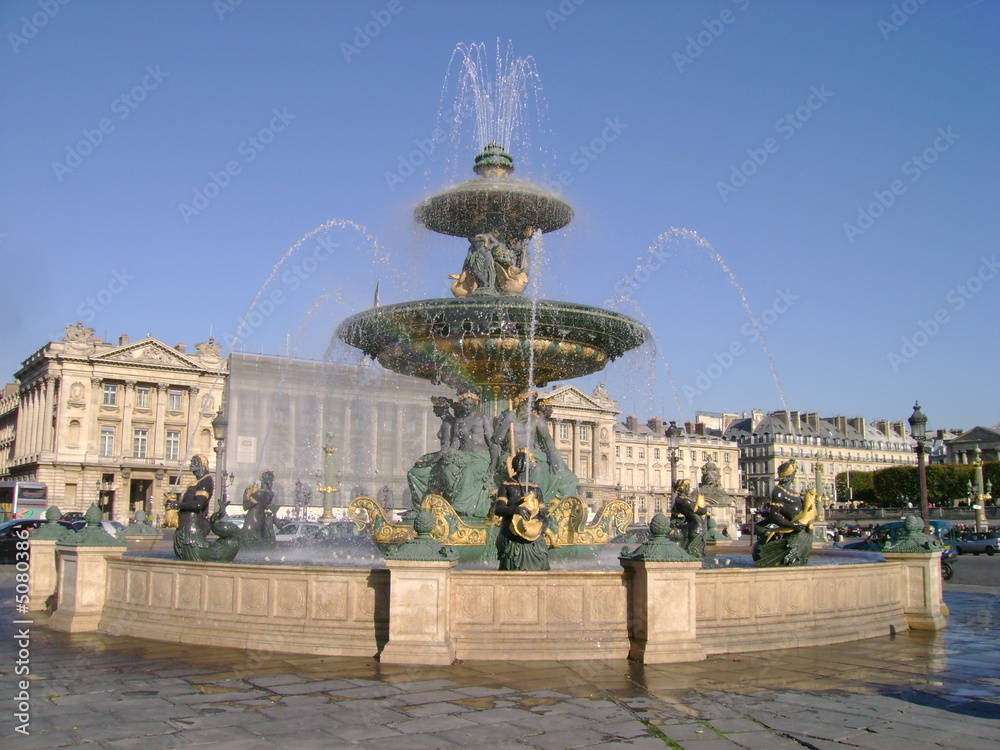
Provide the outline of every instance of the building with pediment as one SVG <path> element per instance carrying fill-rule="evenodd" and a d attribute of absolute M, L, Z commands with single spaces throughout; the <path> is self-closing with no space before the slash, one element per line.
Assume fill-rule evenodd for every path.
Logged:
<path fill-rule="evenodd" d="M 974 454 L 977 447 L 981 450 L 981 461 L 1000 461 L 1000 424 L 992 427 L 977 426 L 945 441 L 947 453 L 947 463 L 970 464 L 974 462 Z"/>
<path fill-rule="evenodd" d="M 137 508 L 153 515 L 162 514 L 165 495 L 179 479 L 184 487 L 191 475 L 180 476 L 192 454 L 204 453 L 214 467 L 215 459 L 211 422 L 219 410 L 228 372 L 227 362 L 219 355 L 220 347 L 211 339 L 196 345 L 191 353 L 183 343 L 172 347 L 150 336 L 134 342 L 124 335 L 114 345 L 93 336 L 94 330 L 78 324 L 67 327 L 64 339 L 48 343 L 21 363 L 15 387 L 8 387 L 0 404 L 0 478 L 43 482 L 48 485 L 50 501 L 65 511 L 83 510 L 96 502 L 108 518 L 125 522 Z"/>

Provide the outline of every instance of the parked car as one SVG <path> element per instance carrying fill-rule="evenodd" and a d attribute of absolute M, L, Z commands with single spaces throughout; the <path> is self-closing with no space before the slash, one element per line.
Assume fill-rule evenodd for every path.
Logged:
<path fill-rule="evenodd" d="M 119 536 L 126 528 L 123 524 L 117 521 L 109 521 L 105 520 L 100 522 L 103 529 L 112 536 Z M 78 518 L 67 522 L 73 530 L 78 531 L 86 527 L 86 520 L 82 518 Z"/>
<path fill-rule="evenodd" d="M 16 519 L 0 524 L 0 562 L 16 562 L 17 542 L 23 538 L 19 535 L 23 529 L 28 529 L 29 533 L 45 523 L 45 519 Z M 72 528 L 71 523 L 59 520 L 58 523 L 68 529 Z"/>
<path fill-rule="evenodd" d="M 842 549 L 847 549 L 883 552 L 886 546 L 897 543 L 905 534 L 905 522 L 901 520 L 883 524 L 875 528 L 865 541 L 844 544 Z M 930 523 L 935 536 L 944 546 L 948 550 L 953 549 L 957 538 L 957 533 L 951 522 L 944 520 L 932 520 Z"/>
<path fill-rule="evenodd" d="M 988 555 L 994 555 L 1000 548 L 1000 535 L 992 532 L 980 532 L 978 533 L 973 533 L 964 539 L 958 540 L 955 544 L 956 549 L 959 554 L 969 554 L 978 555 L 984 552 Z"/>
<path fill-rule="evenodd" d="M 278 543 L 295 541 L 300 538 L 319 531 L 324 525 L 314 522 L 303 522 L 295 521 L 284 525 L 276 533 L 275 538 Z"/>

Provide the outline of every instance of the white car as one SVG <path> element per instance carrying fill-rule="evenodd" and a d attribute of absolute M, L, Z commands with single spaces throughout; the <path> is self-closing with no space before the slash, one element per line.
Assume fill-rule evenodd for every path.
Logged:
<path fill-rule="evenodd" d="M 322 528 L 322 524 L 314 522 L 292 522 L 287 524 L 277 531 L 275 536 L 276 542 L 290 542 L 313 533 Z"/>

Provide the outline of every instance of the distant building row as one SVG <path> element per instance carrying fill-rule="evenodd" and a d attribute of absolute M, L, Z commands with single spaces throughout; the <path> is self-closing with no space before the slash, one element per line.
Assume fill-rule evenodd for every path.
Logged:
<path fill-rule="evenodd" d="M 121 521 L 138 508 L 161 515 L 166 497 L 189 480 L 185 472 L 190 455 L 203 453 L 215 464 L 211 422 L 224 403 L 228 423 L 226 470 L 235 476 L 230 494 L 238 496 L 265 468 L 275 472 L 280 504 L 291 505 L 296 479 L 314 487 L 330 454 L 338 489 L 334 506 L 343 507 L 356 495 L 373 496 L 388 508 L 404 509 L 411 503 L 405 474 L 418 456 L 435 449 L 438 424 L 430 410 L 430 396 L 450 394 L 443 387 L 384 371 L 376 366 L 352 366 L 237 353 L 223 360 L 214 341 L 172 347 L 150 337 L 132 343 L 125 335 L 115 345 L 95 338 L 92 330 L 76 324 L 61 341 L 50 342 L 29 357 L 0 394 L 0 479 L 38 480 L 49 485 L 51 502 L 66 510 L 82 510 L 96 501 L 110 517 Z M 800 462 L 799 487 L 814 484 L 819 466 L 826 496 L 832 499 L 835 474 L 915 463 L 914 444 L 904 424 L 787 411 L 714 414 L 700 413 L 671 439 L 661 418 L 624 417 L 603 385 L 588 393 L 573 385 L 555 385 L 542 394 L 554 403 L 550 431 L 567 464 L 579 476 L 579 494 L 594 508 L 619 497 L 632 503 L 640 523 L 669 508 L 672 479 L 689 477 L 696 486 L 707 467 L 724 492 L 736 498 L 766 496 L 774 484 L 777 465 L 794 456 Z M 952 460 L 965 461 L 976 443 L 987 461 L 1000 458 L 1000 429 L 978 427 L 947 442 Z"/>

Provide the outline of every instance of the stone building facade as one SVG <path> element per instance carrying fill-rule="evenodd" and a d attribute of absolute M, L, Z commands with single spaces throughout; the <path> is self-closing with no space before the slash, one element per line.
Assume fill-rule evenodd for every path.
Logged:
<path fill-rule="evenodd" d="M 210 340 L 197 345 L 192 353 L 182 344 L 172 347 L 150 337 L 133 342 L 123 335 L 115 345 L 94 337 L 93 330 L 79 324 L 69 327 L 62 341 L 50 342 L 26 359 L 17 373 L 15 404 L 6 391 L 0 406 L 0 453 L 8 451 L 0 478 L 43 482 L 48 485 L 50 502 L 66 511 L 82 511 L 96 502 L 108 518 L 125 522 L 135 510 L 142 509 L 153 516 L 162 513 L 166 494 L 178 480 L 185 486 L 190 475 L 181 476 L 192 453 L 204 453 L 215 466 L 211 422 L 219 410 L 228 372 L 225 360 L 219 356 L 219 346 Z M 8 434 L 13 421 L 13 442 Z"/>
<path fill-rule="evenodd" d="M 544 395 L 554 403 L 550 431 L 567 464 L 579 477 L 579 493 L 595 511 L 608 500 L 623 499 L 633 504 L 635 523 L 646 523 L 657 513 L 670 514 L 672 471 L 671 458 L 676 458 L 676 478 L 690 478 L 693 488 L 700 484 L 703 466 L 711 461 L 718 468 L 722 490 L 735 498 L 744 494 L 741 488 L 738 445 L 715 434 L 702 423 L 686 424 L 676 447 L 672 447 L 665 434 L 668 423 L 658 416 L 641 423 L 636 415 L 628 415 L 624 421 L 618 420 L 621 412 L 607 390 L 600 384 L 591 395 L 574 386 L 558 385 Z M 741 512 L 744 503 L 737 502 Z"/>
<path fill-rule="evenodd" d="M 737 444 L 740 452 L 740 467 L 748 494 L 754 498 L 768 497 L 776 482 L 777 467 L 791 458 L 796 458 L 799 464 L 795 484 L 796 491 L 803 491 L 816 483 L 816 466 L 822 466 L 823 496 L 831 500 L 846 502 L 847 498 L 835 498 L 834 481 L 838 473 L 850 471 L 872 471 L 896 465 L 916 465 L 915 441 L 910 437 L 906 423 L 883 421 L 869 422 L 861 417 L 821 417 L 816 412 L 779 411 L 766 414 L 755 410 L 749 415 L 734 416 L 723 427 L 723 436 Z"/>
<path fill-rule="evenodd" d="M 981 461 L 1000 461 L 1000 424 L 993 427 L 976 426 L 972 429 L 951 437 L 945 444 L 947 453 L 946 462 L 958 464 L 970 464 L 974 462 L 974 454 L 977 447 L 981 450 Z"/>

